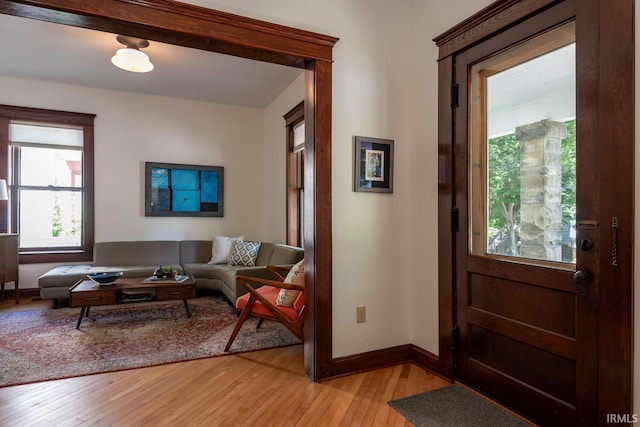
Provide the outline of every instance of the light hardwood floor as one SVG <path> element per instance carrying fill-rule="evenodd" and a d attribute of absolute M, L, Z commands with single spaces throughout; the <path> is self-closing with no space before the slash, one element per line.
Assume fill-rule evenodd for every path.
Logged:
<path fill-rule="evenodd" d="M 386 403 L 390 400 L 446 386 L 446 381 L 412 364 L 405 364 L 317 383 L 311 381 L 303 374 L 303 350 L 302 345 L 131 370 L 10 387 L 0 388 L 0 426 L 281 426 L 413 426 Z M 23 298 L 17 307 L 12 301 L 0 303 L 0 312 L 45 307 L 50 307 L 50 302 L 33 302 Z"/>

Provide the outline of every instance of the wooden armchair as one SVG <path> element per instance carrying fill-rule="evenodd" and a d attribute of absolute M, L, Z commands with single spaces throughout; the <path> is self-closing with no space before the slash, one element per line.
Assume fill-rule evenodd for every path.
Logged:
<path fill-rule="evenodd" d="M 279 272 L 289 271 L 289 267 L 267 266 L 267 269 L 273 273 L 277 280 L 270 280 L 245 276 L 237 276 L 237 280 L 247 289 L 248 293 L 238 298 L 235 306 L 242 311 L 225 348 L 225 352 L 229 351 L 231 346 L 244 322 L 251 316 L 260 318 L 257 328 L 261 326 L 264 319 L 272 320 L 280 322 L 299 338 L 303 341 L 303 328 L 305 306 L 304 301 L 304 285 L 293 283 L 286 283 L 284 278 Z M 291 307 L 277 305 L 276 300 L 281 289 L 295 290 L 300 291 Z M 250 283 L 263 285 L 256 289 Z"/>

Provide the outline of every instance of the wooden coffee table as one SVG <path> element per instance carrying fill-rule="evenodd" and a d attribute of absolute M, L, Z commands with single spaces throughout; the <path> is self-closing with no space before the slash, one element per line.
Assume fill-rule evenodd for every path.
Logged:
<path fill-rule="evenodd" d="M 97 283 L 91 280 L 80 280 L 70 288 L 70 307 L 81 307 L 80 313 L 76 328 L 79 329 L 82 319 L 88 316 L 90 307 L 131 303 L 140 303 L 153 301 L 182 300 L 188 317 L 192 317 L 187 299 L 195 297 L 195 279 L 190 275 L 188 279 L 181 283 L 170 283 L 159 281 L 148 283 L 144 283 L 145 278 L 126 278 L 116 280 L 113 284 L 105 285 Z"/>

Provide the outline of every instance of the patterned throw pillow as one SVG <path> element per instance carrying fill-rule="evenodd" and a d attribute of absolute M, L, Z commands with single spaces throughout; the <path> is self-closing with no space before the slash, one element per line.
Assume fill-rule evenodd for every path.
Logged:
<path fill-rule="evenodd" d="M 237 240 L 243 241 L 244 237 L 245 236 L 231 237 L 214 235 L 212 242 L 212 257 L 208 264 L 225 264 L 229 262 L 232 253 L 234 248 L 234 241 Z"/>
<path fill-rule="evenodd" d="M 302 260 L 294 265 L 288 273 L 284 280 L 285 283 L 289 283 L 296 284 L 304 286 L 304 260 Z M 277 305 L 291 307 L 301 291 L 293 290 L 281 289 L 277 297 L 276 302 Z"/>
<path fill-rule="evenodd" d="M 260 242 L 256 242 L 235 240 L 233 245 L 235 246 L 228 265 L 235 266 L 239 266 L 254 267 L 261 244 Z"/>

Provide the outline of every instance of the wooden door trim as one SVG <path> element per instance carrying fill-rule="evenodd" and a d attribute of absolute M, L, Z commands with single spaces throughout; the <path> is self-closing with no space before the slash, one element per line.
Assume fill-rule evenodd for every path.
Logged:
<path fill-rule="evenodd" d="M 591 0 L 578 2 L 580 8 L 578 12 L 587 18 L 577 30 L 579 35 L 594 37 L 593 44 L 598 46 L 599 65 L 597 82 L 598 130 L 601 183 L 598 200 L 602 221 L 600 228 L 602 248 L 600 252 L 599 321 L 599 375 L 598 416 L 601 423 L 608 414 L 633 414 L 633 388 L 633 263 L 634 239 L 635 97 L 634 0 Z M 614 245 L 611 222 L 615 216 L 618 220 L 617 245 L 617 266 L 612 265 L 612 249 Z M 580 66 L 591 62 L 590 52 L 585 52 L 585 57 Z M 593 33 L 598 26 L 600 30 L 597 41 Z"/>
<path fill-rule="evenodd" d="M 80 0 L 8 0 L 2 2 L 0 9 L 2 13 L 84 28 L 123 34 L 256 60 L 303 68 L 308 60 L 332 60 L 332 48 L 338 39 L 333 37 L 189 4 L 166 0 L 109 0 L 102 2 L 88 2 Z"/>
<path fill-rule="evenodd" d="M 332 105 L 332 50 L 337 38 L 169 0 L 104 0 L 92 2 L 81 0 L 7 0 L 0 3 L 0 13 L 149 39 L 204 50 L 267 62 L 282 64 L 306 69 L 305 88 L 306 157 L 305 176 L 308 180 L 304 198 L 312 208 L 305 212 L 305 241 L 307 320 L 305 327 L 305 373 L 315 381 L 331 375 L 333 370 L 331 314 L 332 264 L 331 148 Z"/>
<path fill-rule="evenodd" d="M 600 143 L 600 150 L 592 154 L 600 157 L 599 173 L 604 171 L 594 204 L 599 207 L 602 220 L 599 229 L 603 249 L 599 252 L 600 278 L 598 305 L 599 325 L 591 325 L 598 336 L 598 402 L 593 402 L 598 412 L 598 420 L 604 422 L 606 413 L 632 414 L 633 312 L 634 165 L 634 13 L 632 0 L 583 0 L 577 2 L 577 20 L 578 66 L 593 66 L 586 93 L 578 93 L 579 100 L 591 109 L 581 113 L 597 119 L 593 128 L 586 130 Z M 500 33 L 514 24 L 560 1 L 538 0 L 500 0 L 434 39 L 439 48 L 439 208 L 439 287 L 439 324 L 440 338 L 439 367 L 441 375 L 451 377 L 454 361 L 450 348 L 452 339 L 453 302 L 455 298 L 455 263 L 450 256 L 456 252 L 452 231 L 452 209 L 458 189 L 453 173 L 456 151 L 451 83 L 455 81 L 454 57 L 478 42 Z M 611 251 L 613 244 L 611 220 L 618 217 L 617 247 L 618 265 L 612 266 Z M 465 226 L 461 219 L 460 227 Z"/>
<path fill-rule="evenodd" d="M 508 27 L 547 6 L 558 2 L 558 0 L 498 0 L 440 35 L 433 39 L 439 48 L 439 61 L 462 50 Z"/>
<path fill-rule="evenodd" d="M 454 377 L 454 354 L 451 350 L 454 339 L 454 316 L 453 305 L 456 297 L 455 292 L 455 267 L 454 262 L 456 250 L 456 243 L 452 235 L 453 228 L 457 226 L 455 215 L 453 197 L 455 186 L 453 164 L 453 122 L 452 94 L 454 70 L 452 56 L 447 56 L 439 61 L 438 66 L 438 213 L 438 253 L 442 255 L 438 257 L 438 285 L 439 350 L 438 365 L 439 373 L 453 381 Z"/>

